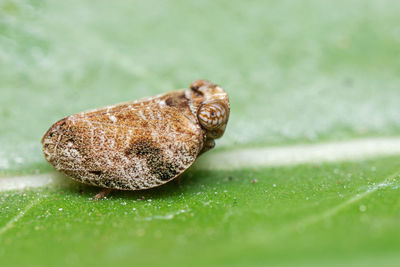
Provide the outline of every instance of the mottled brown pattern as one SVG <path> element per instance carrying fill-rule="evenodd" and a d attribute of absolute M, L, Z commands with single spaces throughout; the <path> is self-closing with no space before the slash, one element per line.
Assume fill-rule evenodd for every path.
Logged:
<path fill-rule="evenodd" d="M 202 153 L 214 147 L 214 139 L 220 137 L 224 132 L 229 115 L 229 101 L 226 92 L 218 86 L 206 81 L 201 80 L 192 83 L 191 89 L 176 91 L 146 99 L 116 105 L 71 115 L 53 124 L 42 138 L 43 150 L 46 160 L 58 170 L 81 182 L 107 188 L 127 190 L 147 189 L 166 183 L 184 172 L 195 160 Z M 207 121 L 199 121 L 199 110 L 204 118 L 211 118 L 215 114 L 207 114 L 208 110 L 216 111 L 205 107 L 220 105 L 227 108 L 226 114 L 221 125 L 213 126 L 212 132 L 206 125 Z"/>

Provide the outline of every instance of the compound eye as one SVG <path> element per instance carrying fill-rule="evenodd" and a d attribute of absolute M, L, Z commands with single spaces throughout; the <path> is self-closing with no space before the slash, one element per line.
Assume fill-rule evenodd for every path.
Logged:
<path fill-rule="evenodd" d="M 198 118 L 201 125 L 208 130 L 211 130 L 219 128 L 223 125 L 225 125 L 229 116 L 227 108 L 223 103 L 215 102 L 216 103 L 211 103 L 205 104 L 201 106 L 198 112 Z"/>

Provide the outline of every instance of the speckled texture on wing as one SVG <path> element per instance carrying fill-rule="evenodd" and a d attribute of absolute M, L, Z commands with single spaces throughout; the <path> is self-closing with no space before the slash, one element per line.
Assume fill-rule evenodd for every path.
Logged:
<path fill-rule="evenodd" d="M 195 160 L 203 147 L 204 137 L 204 131 L 199 125 L 195 116 L 189 106 L 189 100 L 185 96 L 185 91 L 176 91 L 167 94 L 139 101 L 112 106 L 68 116 L 53 125 L 42 139 L 45 157 L 56 169 L 81 182 L 107 188 L 129 190 L 146 189 L 158 186 L 167 182 L 176 177 L 189 167 Z"/>

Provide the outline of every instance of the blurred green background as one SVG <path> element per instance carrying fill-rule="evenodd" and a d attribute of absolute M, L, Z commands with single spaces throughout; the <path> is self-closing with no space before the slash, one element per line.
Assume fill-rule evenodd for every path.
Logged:
<path fill-rule="evenodd" d="M 0 0 L 0 177 L 54 172 L 42 157 L 40 138 L 53 122 L 67 115 L 89 109 L 187 87 L 193 79 L 205 78 L 219 84 L 229 92 L 231 103 L 231 117 L 225 136 L 217 142 L 217 150 L 297 144 L 370 137 L 398 136 L 400 132 L 400 1 L 394 1 L 118 1 L 16 1 Z M 188 170 L 179 186 L 173 184 L 145 192 L 115 193 L 108 199 L 94 204 L 90 199 L 97 189 L 72 183 L 40 189 L 0 193 L 0 230 L 0 260 L 8 266 L 24 263 L 32 266 L 81 264 L 86 265 L 130 264 L 247 265 L 361 265 L 394 264 L 400 262 L 399 247 L 400 200 L 396 184 L 399 156 L 357 162 L 239 170 L 229 172 Z M 328 212 L 388 178 L 394 185 L 366 195 L 360 203 L 351 203 L 333 214 Z M 27 211 L 9 228 L 3 228 L 23 211 Z"/>

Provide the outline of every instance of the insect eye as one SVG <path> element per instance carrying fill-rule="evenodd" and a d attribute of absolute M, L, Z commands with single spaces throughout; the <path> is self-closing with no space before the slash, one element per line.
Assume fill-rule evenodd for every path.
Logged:
<path fill-rule="evenodd" d="M 198 112 L 198 118 L 201 125 L 205 128 L 209 130 L 216 129 L 220 127 L 225 124 L 226 124 L 228 116 L 229 115 L 227 109 L 224 104 L 220 103 L 216 102 L 218 103 L 209 103 L 202 106 L 200 108 Z"/>

